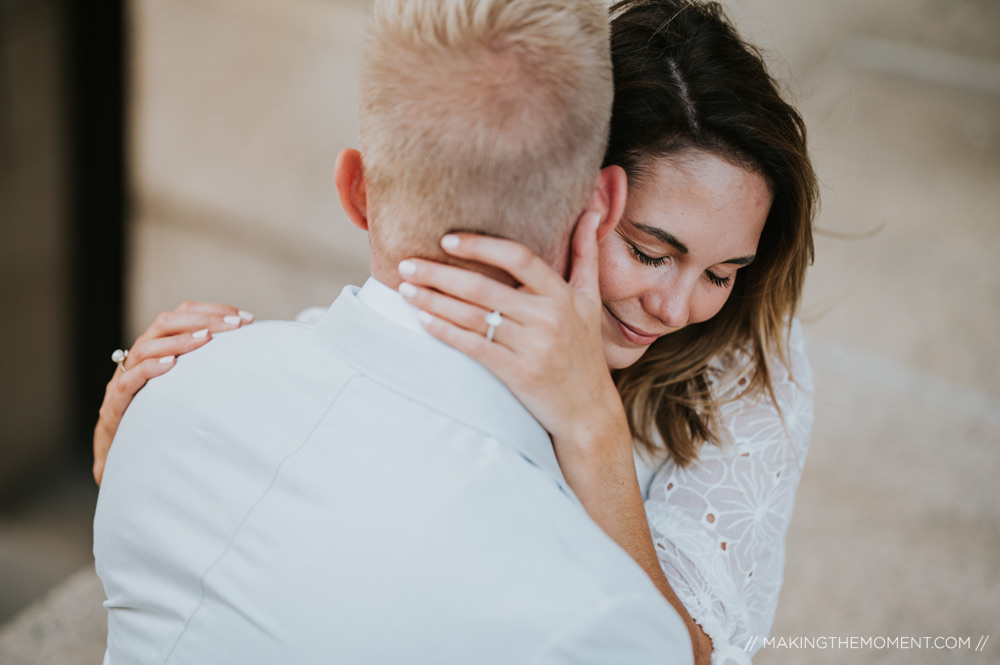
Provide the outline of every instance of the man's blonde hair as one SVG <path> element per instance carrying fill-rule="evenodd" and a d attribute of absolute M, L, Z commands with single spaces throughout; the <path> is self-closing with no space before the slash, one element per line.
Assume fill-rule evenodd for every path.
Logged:
<path fill-rule="evenodd" d="M 436 248 L 440 235 L 452 230 L 482 231 L 519 240 L 551 261 L 564 244 L 568 229 L 583 209 L 594 186 L 606 144 L 613 90 L 607 11 L 601 0 L 376 0 L 362 66 L 360 128 L 373 244 L 388 252 Z"/>

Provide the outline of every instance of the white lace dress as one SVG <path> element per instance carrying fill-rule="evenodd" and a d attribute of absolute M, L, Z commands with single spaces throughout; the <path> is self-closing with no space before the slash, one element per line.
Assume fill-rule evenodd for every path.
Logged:
<path fill-rule="evenodd" d="M 794 320 L 789 340 L 791 376 L 781 362 L 773 363 L 775 393 L 784 423 L 769 398 L 753 395 L 730 401 L 746 384 L 750 364 L 747 355 L 735 352 L 720 360 L 712 387 L 723 403 L 720 414 L 729 441 L 722 447 L 708 445 L 702 448 L 698 460 L 682 470 L 672 462 L 649 464 L 637 457 L 637 468 L 644 493 L 646 512 L 659 560 L 669 583 L 696 623 L 709 635 L 713 643 L 712 665 L 748 664 L 772 626 L 782 582 L 786 534 L 807 449 L 813 417 L 813 385 L 799 322 Z"/>

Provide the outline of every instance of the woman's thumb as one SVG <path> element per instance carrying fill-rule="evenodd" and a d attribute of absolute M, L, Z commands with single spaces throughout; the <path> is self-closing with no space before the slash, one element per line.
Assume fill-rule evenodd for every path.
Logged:
<path fill-rule="evenodd" d="M 570 276 L 568 282 L 573 288 L 590 296 L 598 297 L 599 290 L 598 281 L 598 253 L 599 249 L 597 235 L 601 220 L 601 215 L 598 211 L 587 210 L 581 216 L 577 223 L 572 242 L 572 259 Z"/>

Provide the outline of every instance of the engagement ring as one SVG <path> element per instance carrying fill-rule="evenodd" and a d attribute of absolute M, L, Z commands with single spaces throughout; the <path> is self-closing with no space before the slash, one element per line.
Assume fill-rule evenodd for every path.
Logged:
<path fill-rule="evenodd" d="M 487 325 L 486 339 L 488 342 L 492 342 L 494 338 L 496 328 L 500 326 L 503 322 L 502 316 L 498 310 L 495 310 L 485 316 L 485 321 Z"/>

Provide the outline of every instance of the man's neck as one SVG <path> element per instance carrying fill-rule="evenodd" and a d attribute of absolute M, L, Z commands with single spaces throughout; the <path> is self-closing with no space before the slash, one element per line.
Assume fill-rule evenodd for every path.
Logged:
<path fill-rule="evenodd" d="M 395 267 L 390 268 L 378 266 L 374 258 L 371 260 L 371 276 L 378 281 L 388 287 L 397 290 L 400 284 L 404 281 Z"/>
<path fill-rule="evenodd" d="M 499 269 L 474 262 L 457 259 L 442 254 L 438 256 L 427 257 L 415 254 L 405 258 L 420 258 L 450 265 L 482 274 L 492 279 L 511 286 L 519 286 L 518 282 L 507 273 Z M 405 280 L 398 274 L 398 263 L 391 260 L 381 260 L 373 254 L 370 265 L 372 277 L 390 288 L 396 289 Z"/>

